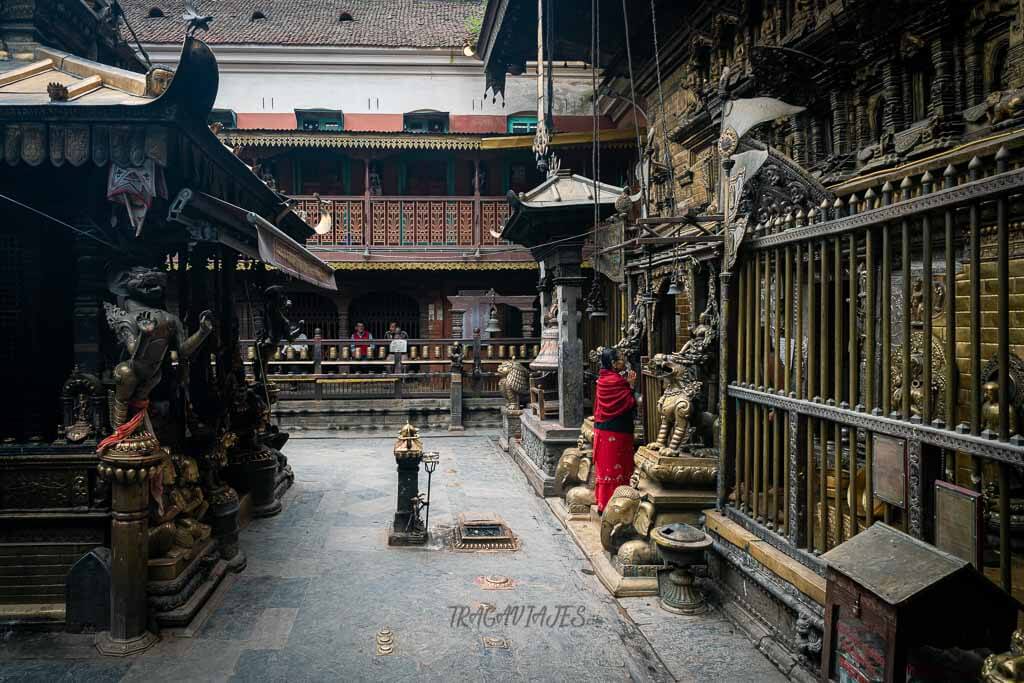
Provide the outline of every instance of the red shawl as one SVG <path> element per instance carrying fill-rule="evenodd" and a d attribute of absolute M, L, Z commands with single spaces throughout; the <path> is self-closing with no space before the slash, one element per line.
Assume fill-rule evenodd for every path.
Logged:
<path fill-rule="evenodd" d="M 633 408 L 636 404 L 632 389 L 626 379 L 613 370 L 601 369 L 597 380 L 594 407 L 594 422 L 605 422 L 620 416 Z"/>

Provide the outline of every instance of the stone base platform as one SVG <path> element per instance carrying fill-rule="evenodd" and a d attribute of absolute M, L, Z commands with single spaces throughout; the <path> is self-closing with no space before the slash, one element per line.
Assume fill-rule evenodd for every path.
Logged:
<path fill-rule="evenodd" d="M 424 546 L 430 538 L 427 530 L 420 528 L 409 531 L 395 530 L 393 521 L 387 525 L 387 544 L 390 546 Z"/>
<path fill-rule="evenodd" d="M 509 447 L 509 454 L 524 473 L 537 495 L 544 497 L 554 496 L 560 493 L 554 476 L 558 461 L 565 449 L 576 445 L 580 428 L 566 428 L 551 420 L 540 420 L 532 411 L 524 410 L 521 419 L 522 438 L 520 442 L 510 442 Z"/>
<path fill-rule="evenodd" d="M 180 627 L 188 625 L 205 604 L 228 572 L 241 572 L 247 562 L 244 553 L 238 552 L 229 561 L 222 558 L 216 541 L 211 539 L 195 549 L 188 564 L 171 580 L 151 580 L 147 585 L 147 601 L 157 627 Z"/>
<path fill-rule="evenodd" d="M 658 566 L 642 567 L 625 567 L 612 558 L 602 547 L 600 537 L 600 520 L 594 506 L 590 515 L 583 519 L 578 515 L 570 515 L 562 499 L 555 497 L 548 497 L 545 502 L 564 526 L 577 545 L 591 563 L 598 579 L 614 597 L 629 597 L 652 596 L 659 594 L 658 581 L 656 571 Z"/>
<path fill-rule="evenodd" d="M 507 407 L 503 406 L 501 409 L 501 429 L 499 433 L 498 442 L 499 447 L 506 452 L 510 451 L 511 444 L 522 440 L 522 420 L 521 422 L 522 411 L 514 411 L 510 413 Z"/>
<path fill-rule="evenodd" d="M 704 515 L 704 511 L 714 506 L 717 500 L 716 491 L 712 489 L 685 489 L 667 488 L 657 482 L 645 480 L 640 483 L 639 489 L 654 505 L 656 512 L 656 524 L 661 525 L 678 522 L 699 526 Z"/>
<path fill-rule="evenodd" d="M 785 553 L 737 521 L 716 510 L 706 510 L 706 531 L 714 541 L 714 551 L 708 553 L 708 576 L 714 580 L 720 591 L 723 611 L 737 627 L 755 642 L 763 653 L 793 681 L 809 682 L 818 679 L 820 644 L 824 619 L 825 579 L 810 567 Z"/>
<path fill-rule="evenodd" d="M 284 431 L 292 432 L 311 431 L 362 431 L 377 429 L 392 434 L 409 420 L 422 430 L 447 429 L 451 423 L 449 398 L 425 398 L 338 400 L 291 400 L 275 403 L 272 421 Z M 495 428 L 501 425 L 500 408 L 505 405 L 504 399 L 496 397 L 466 397 L 463 401 L 463 426 L 467 428 Z"/>

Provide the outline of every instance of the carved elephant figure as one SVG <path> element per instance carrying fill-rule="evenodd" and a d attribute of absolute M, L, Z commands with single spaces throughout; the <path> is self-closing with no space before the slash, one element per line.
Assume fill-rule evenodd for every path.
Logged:
<path fill-rule="evenodd" d="M 635 554 L 639 548 L 636 543 L 629 542 L 638 540 L 649 544 L 649 534 L 654 525 L 655 513 L 653 503 L 645 499 L 639 490 L 630 486 L 620 486 L 615 491 L 605 508 L 601 521 L 601 540 L 603 549 L 614 555 L 624 549 L 629 553 Z"/>

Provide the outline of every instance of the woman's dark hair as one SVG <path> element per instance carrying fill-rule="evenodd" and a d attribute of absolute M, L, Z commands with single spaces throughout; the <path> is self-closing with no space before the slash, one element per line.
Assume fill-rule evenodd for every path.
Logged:
<path fill-rule="evenodd" d="M 602 368 L 609 370 L 613 369 L 613 364 L 618 358 L 619 354 L 617 349 L 613 347 L 607 347 L 602 350 L 600 358 Z"/>

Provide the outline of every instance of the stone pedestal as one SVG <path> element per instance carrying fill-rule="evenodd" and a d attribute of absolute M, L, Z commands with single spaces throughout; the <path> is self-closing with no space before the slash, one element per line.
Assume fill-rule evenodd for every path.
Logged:
<path fill-rule="evenodd" d="M 575 445 L 579 434 L 579 427 L 567 428 L 552 420 L 542 420 L 530 411 L 524 411 L 520 418 L 521 424 L 521 441 L 509 442 L 510 454 L 525 475 L 537 494 L 543 497 L 558 495 L 558 486 L 554 475 L 560 458 L 565 449 Z"/>
<path fill-rule="evenodd" d="M 209 498 L 210 506 L 206 518 L 211 526 L 212 534 L 218 544 L 219 552 L 222 558 L 237 565 L 239 570 L 245 566 L 245 557 L 239 548 L 238 540 L 240 503 L 237 493 L 229 486 L 225 484 L 211 492 Z"/>
<path fill-rule="evenodd" d="M 717 499 L 718 458 L 694 457 L 685 453 L 678 456 L 664 456 L 646 446 L 641 446 L 635 454 L 634 461 L 640 476 L 639 491 L 653 504 L 657 514 L 656 525 L 678 522 L 697 525 L 702 510 L 714 506 Z"/>
<path fill-rule="evenodd" d="M 275 515 L 281 511 L 282 505 L 276 495 L 279 464 L 276 453 L 271 449 L 262 445 L 258 448 L 248 453 L 245 463 L 246 474 L 249 482 L 249 492 L 252 504 L 251 515 L 255 518 L 266 517 Z"/>
<path fill-rule="evenodd" d="M 402 429 L 394 451 L 398 474 L 396 511 L 392 521 L 388 526 L 388 545 L 393 546 L 424 545 L 427 541 L 429 535 L 419 516 L 419 507 L 417 503 L 419 497 L 418 484 L 419 467 L 423 456 L 423 448 L 416 429 L 407 423 Z"/>
<path fill-rule="evenodd" d="M 502 426 L 499 434 L 498 445 L 506 452 L 510 451 L 511 444 L 521 440 L 522 436 L 522 428 L 521 417 L 524 411 L 520 410 L 514 410 L 510 412 L 507 406 L 503 406 L 501 410 Z"/>

